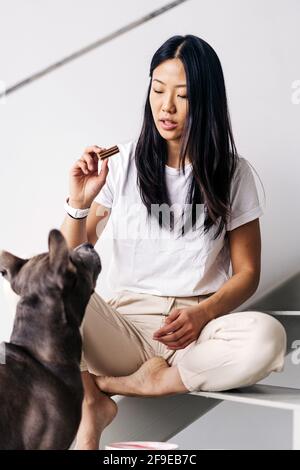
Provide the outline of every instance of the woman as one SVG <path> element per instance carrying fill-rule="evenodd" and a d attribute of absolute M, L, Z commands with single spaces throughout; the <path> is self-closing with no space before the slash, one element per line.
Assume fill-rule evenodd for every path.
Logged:
<path fill-rule="evenodd" d="M 216 53 L 204 40 L 192 35 L 171 37 L 155 53 L 150 66 L 150 81 L 145 108 L 143 126 L 138 139 L 118 146 L 121 153 L 103 161 L 99 175 L 97 170 L 98 154 L 101 148 L 96 146 L 86 148 L 81 158 L 73 165 L 70 174 L 69 206 L 79 209 L 90 208 L 86 218 L 75 219 L 67 215 L 61 228 L 71 248 L 89 240 L 94 246 L 110 217 L 113 240 L 113 251 L 109 274 L 110 282 L 117 294 L 106 302 L 96 293 L 90 298 L 82 328 L 83 345 L 82 374 L 85 391 L 82 419 L 77 438 L 77 449 L 97 449 L 101 433 L 116 415 L 117 406 L 110 396 L 116 394 L 135 396 L 161 396 L 200 390 L 223 390 L 250 385 L 283 368 L 286 340 L 284 329 L 276 319 L 264 313 L 251 311 L 230 313 L 250 297 L 257 289 L 260 277 L 260 258 L 261 248 L 259 218 L 262 214 L 252 173 L 245 159 L 238 156 L 231 130 L 222 68 Z M 233 276 L 228 276 L 231 261 Z"/>

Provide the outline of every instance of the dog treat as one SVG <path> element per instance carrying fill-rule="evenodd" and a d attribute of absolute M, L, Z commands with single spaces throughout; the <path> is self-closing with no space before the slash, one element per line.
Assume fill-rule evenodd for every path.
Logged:
<path fill-rule="evenodd" d="M 106 150 L 102 151 L 98 154 L 98 158 L 101 160 L 102 160 L 111 156 L 117 153 L 119 153 L 119 149 L 117 145 Z"/>

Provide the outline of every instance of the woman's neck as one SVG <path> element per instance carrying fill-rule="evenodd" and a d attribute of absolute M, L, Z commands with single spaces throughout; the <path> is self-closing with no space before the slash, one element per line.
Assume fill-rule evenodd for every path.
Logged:
<path fill-rule="evenodd" d="M 179 144 L 176 143 L 178 142 L 168 142 L 168 151 L 167 166 L 178 169 L 179 167 L 179 150 L 180 152 Z M 185 164 L 186 164 L 190 163 L 190 159 L 186 155 Z"/>
<path fill-rule="evenodd" d="M 171 157 L 168 154 L 167 166 L 178 169 L 179 167 L 179 157 L 178 155 Z M 187 156 L 185 159 L 185 165 L 186 165 L 192 162 L 190 160 Z"/>

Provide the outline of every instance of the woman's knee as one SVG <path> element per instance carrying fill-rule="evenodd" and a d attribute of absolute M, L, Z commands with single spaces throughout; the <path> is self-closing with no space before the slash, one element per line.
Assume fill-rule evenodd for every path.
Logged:
<path fill-rule="evenodd" d="M 243 312 L 243 313 L 253 317 L 255 319 L 249 340 L 248 349 L 248 360 L 255 363 L 254 365 L 260 369 L 265 370 L 267 374 L 273 371 L 279 371 L 283 369 L 284 359 L 286 352 L 287 341 L 285 329 L 282 324 L 275 318 L 268 314 L 261 312 Z"/>

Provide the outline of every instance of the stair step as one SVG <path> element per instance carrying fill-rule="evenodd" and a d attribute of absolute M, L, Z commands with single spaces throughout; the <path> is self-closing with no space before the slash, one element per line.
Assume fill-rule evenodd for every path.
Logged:
<path fill-rule="evenodd" d="M 279 310 L 263 310 L 263 312 L 268 313 L 275 316 L 300 316 L 300 311 L 294 310 L 289 310 L 285 311 Z"/>
<path fill-rule="evenodd" d="M 259 384 L 229 391 L 219 392 L 190 392 L 193 395 L 220 400 L 236 402 L 246 404 L 260 405 L 261 406 L 290 410 L 300 410 L 300 393 L 299 389 L 276 386 L 268 385 L 262 385 Z"/>

